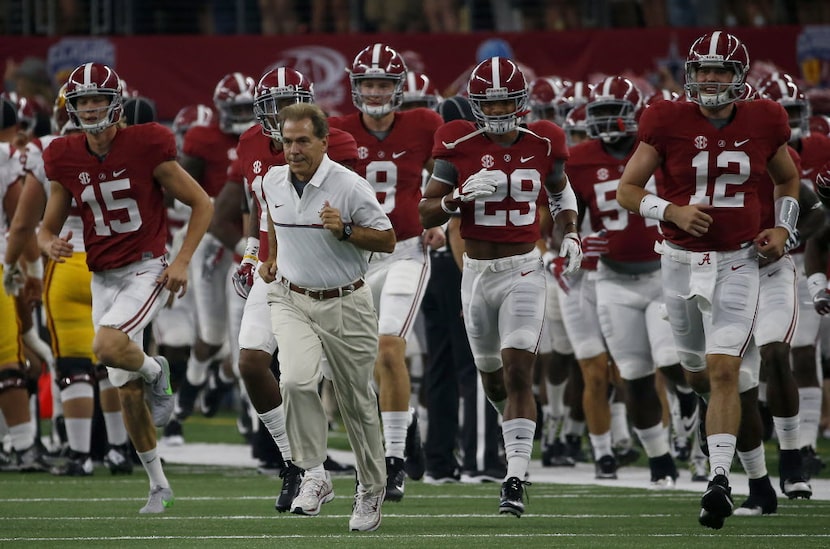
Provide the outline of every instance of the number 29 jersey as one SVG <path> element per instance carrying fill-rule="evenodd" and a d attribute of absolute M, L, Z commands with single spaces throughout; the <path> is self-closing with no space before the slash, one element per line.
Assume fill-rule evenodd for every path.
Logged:
<path fill-rule="evenodd" d="M 726 251 L 739 249 L 744 243 L 752 241 L 761 229 L 761 200 L 774 200 L 771 196 L 759 196 L 760 183 L 767 171 L 767 164 L 781 146 L 788 141 L 790 131 L 786 111 L 776 102 L 763 99 L 736 103 L 732 120 L 719 129 L 706 118 L 695 103 L 660 101 L 644 110 L 639 123 L 639 139 L 654 147 L 662 157 L 663 178 L 657 183 L 657 195 L 678 205 L 699 204 L 713 219 L 709 231 L 700 237 L 694 237 L 671 223 L 661 222 L 661 229 L 666 238 L 680 247 L 694 251 Z"/>
<path fill-rule="evenodd" d="M 176 159 L 176 146 L 173 134 L 161 125 L 150 123 L 119 129 L 106 156 L 101 160 L 87 149 L 85 134 L 79 133 L 54 140 L 43 154 L 44 166 L 48 180 L 58 182 L 68 190 L 78 205 L 83 224 L 88 266 L 94 272 L 118 268 L 140 260 L 158 257 L 166 253 L 167 221 L 162 188 L 154 179 L 153 172 L 160 163 Z"/>
<path fill-rule="evenodd" d="M 514 143 L 506 147 L 494 142 L 483 134 L 466 139 L 477 127 L 470 121 L 456 120 L 443 125 L 435 135 L 432 157 L 452 163 L 457 172 L 457 181 L 444 181 L 460 188 L 470 176 L 484 169 L 499 180 L 495 193 L 488 197 L 461 204 L 461 238 L 494 242 L 513 243 L 534 242 L 540 238 L 538 207 L 547 207 L 544 185 L 556 162 L 566 160 L 569 156 L 564 133 L 559 127 L 548 121 L 531 122 L 527 127 L 534 135 L 522 131 Z"/>

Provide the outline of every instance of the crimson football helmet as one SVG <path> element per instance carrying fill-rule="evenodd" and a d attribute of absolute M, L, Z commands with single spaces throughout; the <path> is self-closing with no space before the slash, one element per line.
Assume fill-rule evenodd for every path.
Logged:
<path fill-rule="evenodd" d="M 830 117 L 823 115 L 812 115 L 809 119 L 809 123 L 810 131 L 827 136 L 830 136 Z"/>
<path fill-rule="evenodd" d="M 403 92 L 402 106 L 408 109 L 420 107 L 425 107 L 431 109 L 435 109 L 442 98 L 437 88 L 426 74 L 420 72 L 408 71 Z"/>
<path fill-rule="evenodd" d="M 589 138 L 586 120 L 586 105 L 582 104 L 568 112 L 562 127 L 565 132 L 568 146 L 572 146 L 582 142 Z"/>
<path fill-rule="evenodd" d="M 609 76 L 593 87 L 586 105 L 586 124 L 590 138 L 599 138 L 608 143 L 613 143 L 626 136 L 636 134 L 637 130 L 637 118 L 643 104 L 641 94 L 637 87 L 630 79 L 620 76 Z"/>
<path fill-rule="evenodd" d="M 353 104 L 362 112 L 374 117 L 381 117 L 398 109 L 402 103 L 407 67 L 403 58 L 392 48 L 380 43 L 376 43 L 365 48 L 357 54 L 349 71 Z M 392 80 L 394 86 L 391 95 L 388 99 L 376 93 L 364 93 L 361 89 L 361 82 L 374 79 Z M 382 104 L 374 104 L 379 100 L 383 100 Z"/>
<path fill-rule="evenodd" d="M 716 108 L 745 98 L 745 88 L 749 65 L 749 55 L 743 43 L 731 34 L 719 30 L 702 36 L 695 41 L 690 48 L 685 65 L 686 77 L 685 90 L 690 100 L 705 107 Z M 729 69 L 734 73 L 731 83 L 697 82 L 697 73 L 700 67 Z"/>
<path fill-rule="evenodd" d="M 571 83 L 564 88 L 554 100 L 554 108 L 556 113 L 554 121 L 561 126 L 563 124 L 566 117 L 571 110 L 588 102 L 592 86 L 585 82 L 579 81 Z"/>
<path fill-rule="evenodd" d="M 119 77 L 113 69 L 101 63 L 87 63 L 78 67 L 70 74 L 65 85 L 66 108 L 72 123 L 81 130 L 93 133 L 99 133 L 108 127 L 119 122 L 122 112 L 122 90 Z M 107 105 L 96 110 L 106 111 L 97 121 L 89 122 L 84 122 L 77 108 L 78 99 L 84 96 L 106 96 L 109 100 Z M 89 112 L 90 108 L 82 111 Z"/>
<path fill-rule="evenodd" d="M 209 105 L 197 104 L 184 107 L 178 111 L 174 118 L 172 125 L 172 130 L 175 136 L 178 148 L 182 148 L 185 133 L 193 126 L 209 126 L 215 122 L 215 114 L 213 110 Z"/>
<path fill-rule="evenodd" d="M 810 105 L 805 95 L 791 76 L 785 73 L 779 73 L 776 78 L 772 78 L 766 81 L 763 88 L 759 88 L 758 93 L 763 97 L 777 102 L 782 105 L 787 112 L 791 131 L 790 141 L 796 141 L 810 134 L 810 120 L 811 112 Z"/>
<path fill-rule="evenodd" d="M 221 130 L 226 133 L 240 135 L 255 123 L 253 110 L 255 83 L 254 79 L 239 72 L 234 72 L 226 75 L 216 85 L 213 96 L 214 105 L 219 115 L 219 125 Z"/>
<path fill-rule="evenodd" d="M 488 132 L 496 134 L 503 134 L 517 129 L 522 119 L 528 112 L 527 108 L 529 97 L 527 82 L 522 72 L 514 61 L 500 57 L 492 57 L 481 62 L 472 72 L 467 88 L 468 95 L 474 116 L 478 124 Z M 481 107 L 484 103 L 504 100 L 513 100 L 516 108 L 510 113 L 499 115 L 485 115 Z"/>
<path fill-rule="evenodd" d="M 540 77 L 533 80 L 529 86 L 529 104 L 533 120 L 545 120 L 556 121 L 555 101 L 565 88 L 573 83 L 556 76 L 552 77 Z"/>
<path fill-rule="evenodd" d="M 286 67 L 281 67 L 270 70 L 263 75 L 256 86 L 254 104 L 254 113 L 260 124 L 264 134 L 274 139 L 281 139 L 281 134 L 277 117 L 280 108 L 295 103 L 314 103 L 313 83 L 302 74 L 294 69 Z"/>

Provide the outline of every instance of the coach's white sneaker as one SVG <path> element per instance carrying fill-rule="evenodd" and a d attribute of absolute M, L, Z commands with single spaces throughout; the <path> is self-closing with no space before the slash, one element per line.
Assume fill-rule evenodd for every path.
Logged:
<path fill-rule="evenodd" d="M 312 476 L 307 472 L 302 480 L 298 494 L 291 504 L 292 509 L 291 512 L 295 514 L 310 515 L 314 516 L 319 514 L 322 504 L 329 502 L 334 499 L 334 494 L 330 476 L 326 470 L 324 478 L 319 478 Z"/>
<path fill-rule="evenodd" d="M 385 497 L 385 488 L 376 494 L 372 494 L 365 490 L 362 486 L 358 485 L 354 500 L 353 512 L 349 522 L 350 531 L 374 531 L 380 526 L 381 520 L 381 507 Z"/>

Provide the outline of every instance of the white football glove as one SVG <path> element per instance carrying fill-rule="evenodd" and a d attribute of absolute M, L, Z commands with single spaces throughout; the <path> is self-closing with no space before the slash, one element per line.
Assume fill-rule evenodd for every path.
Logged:
<path fill-rule="evenodd" d="M 581 266 L 583 255 L 580 238 L 577 233 L 572 232 L 564 235 L 560 248 L 559 257 L 566 258 L 568 263 L 564 266 L 563 275 L 569 275 L 575 273 Z"/>
<path fill-rule="evenodd" d="M 453 199 L 468 202 L 481 198 L 485 198 L 492 195 L 495 191 L 498 184 L 498 180 L 494 174 L 483 169 L 472 175 L 462 184 L 460 188 L 456 188 L 453 194 Z"/>
<path fill-rule="evenodd" d="M 18 262 L 11 265 L 5 264 L 3 266 L 3 287 L 7 295 L 12 296 L 17 295 L 24 284 L 25 280 L 24 274 L 20 268 Z"/>

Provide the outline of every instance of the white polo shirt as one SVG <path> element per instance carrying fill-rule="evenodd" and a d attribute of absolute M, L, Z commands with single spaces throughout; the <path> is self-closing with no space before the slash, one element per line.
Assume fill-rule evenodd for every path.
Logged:
<path fill-rule="evenodd" d="M 277 280 L 282 277 L 299 286 L 311 289 L 330 289 L 346 286 L 363 277 L 368 268 L 368 259 L 371 253 L 346 241 L 341 241 L 328 230 L 323 228 L 319 213 L 327 201 L 333 207 L 339 209 L 344 223 L 379 230 L 392 229 L 391 222 L 382 209 L 370 184 L 362 177 L 325 156 L 315 174 L 305 187 L 301 199 L 291 182 L 289 167 L 285 165 L 271 168 L 264 177 L 262 185 L 269 213 L 274 223 L 277 240 Z"/>

